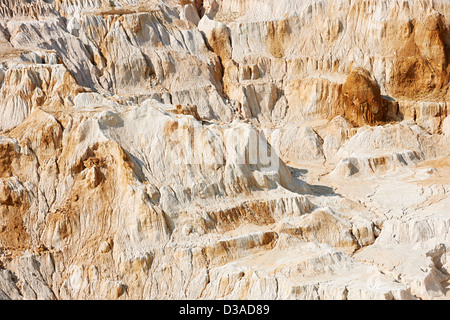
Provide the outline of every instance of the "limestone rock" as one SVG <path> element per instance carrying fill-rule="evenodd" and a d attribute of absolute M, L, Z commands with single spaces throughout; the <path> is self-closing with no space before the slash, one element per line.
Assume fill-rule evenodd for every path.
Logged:
<path fill-rule="evenodd" d="M 450 5 L 448 0 L 419 1 L 371 0 L 338 1 L 328 0 L 226 0 L 84 1 L 0 0 L 0 299 L 449 299 L 450 270 L 450 213 L 450 148 L 449 91 Z"/>

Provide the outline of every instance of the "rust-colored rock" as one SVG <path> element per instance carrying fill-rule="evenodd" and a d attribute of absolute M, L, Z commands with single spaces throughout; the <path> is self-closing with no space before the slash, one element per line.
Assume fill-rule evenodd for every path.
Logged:
<path fill-rule="evenodd" d="M 198 111 L 197 106 L 185 105 L 187 106 L 177 105 L 176 104 L 176 109 L 174 110 L 169 111 L 175 114 L 188 115 L 189 115 L 193 116 L 196 120 L 200 121 L 201 119 L 198 113 Z"/>
<path fill-rule="evenodd" d="M 381 96 L 381 92 L 379 87 L 371 77 L 368 71 L 359 68 L 355 68 L 348 77 L 342 88 L 342 109 L 335 115 L 341 115 L 355 125 L 360 126 L 368 124 L 372 125 L 386 121 L 387 112 L 386 103 Z"/>
<path fill-rule="evenodd" d="M 448 86 L 450 78 L 449 59 L 450 61 L 450 33 L 447 27 L 444 16 L 440 14 L 429 15 L 424 24 L 417 21 L 410 21 L 402 26 L 404 39 L 400 49 L 396 52 L 394 60 L 393 72 L 390 81 L 390 88 L 392 95 L 412 99 L 421 100 L 430 99 L 435 100 L 437 99 L 442 100 L 446 95 L 449 90 Z"/>

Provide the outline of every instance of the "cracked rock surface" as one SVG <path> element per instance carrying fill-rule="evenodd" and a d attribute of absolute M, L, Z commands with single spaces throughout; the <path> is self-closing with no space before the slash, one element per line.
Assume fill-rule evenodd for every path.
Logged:
<path fill-rule="evenodd" d="M 450 100 L 450 3 L 446 0 L 181 0 L 0 0 L 0 299 L 438 299 L 450 299 L 450 119 L 447 108 Z"/>

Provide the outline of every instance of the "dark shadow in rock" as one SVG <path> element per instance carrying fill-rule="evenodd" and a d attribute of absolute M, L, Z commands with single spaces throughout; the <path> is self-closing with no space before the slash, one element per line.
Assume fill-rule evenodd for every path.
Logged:
<path fill-rule="evenodd" d="M 312 194 L 318 196 L 336 196 L 341 197 L 341 195 L 337 193 L 334 192 L 334 189 L 328 186 L 320 185 L 308 185 L 311 190 Z"/>
<path fill-rule="evenodd" d="M 321 185 L 311 185 L 307 184 L 311 191 L 311 194 L 317 196 L 342 196 L 339 194 L 335 193 L 333 188 L 327 186 Z M 295 168 L 290 166 L 287 166 L 287 167 L 293 178 L 305 182 L 306 177 L 308 173 L 308 170 L 306 169 Z"/>
<path fill-rule="evenodd" d="M 300 178 L 300 179 L 305 177 L 308 172 L 308 170 L 306 169 L 301 169 L 288 166 L 287 166 L 292 176 L 296 178 Z"/>

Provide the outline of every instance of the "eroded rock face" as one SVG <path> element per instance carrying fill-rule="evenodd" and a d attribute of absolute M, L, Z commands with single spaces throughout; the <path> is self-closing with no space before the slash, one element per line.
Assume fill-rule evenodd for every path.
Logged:
<path fill-rule="evenodd" d="M 437 97 L 444 97 L 448 91 L 449 72 L 448 68 L 449 64 L 450 33 L 444 16 L 439 13 L 435 13 L 428 16 L 425 20 L 423 24 L 415 21 L 409 21 L 403 24 L 401 31 L 403 39 L 403 43 L 394 60 L 394 70 L 391 81 L 392 87 L 392 91 L 395 96 L 402 96 L 414 99 L 419 99 Z"/>
<path fill-rule="evenodd" d="M 449 121 L 447 108 L 449 99 L 450 6 L 448 1 L 303 0 L 105 1 L 42 1 L 0 0 L 0 299 L 448 299 L 449 261 Z"/>
<path fill-rule="evenodd" d="M 370 74 L 366 70 L 356 69 L 351 72 L 342 88 L 343 101 L 344 105 L 343 112 L 340 112 L 343 116 L 358 125 L 373 124 L 387 121 L 387 112 L 386 103 L 383 103 L 380 89 L 376 83 L 370 78 Z"/>

